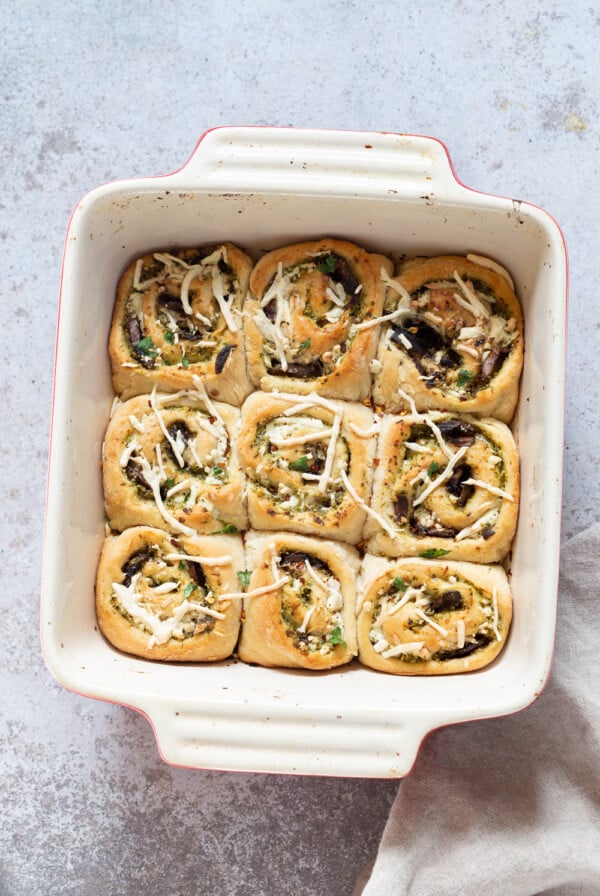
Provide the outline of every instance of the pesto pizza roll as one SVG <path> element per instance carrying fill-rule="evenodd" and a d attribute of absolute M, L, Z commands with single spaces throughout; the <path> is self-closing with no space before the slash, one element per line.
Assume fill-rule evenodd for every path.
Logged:
<path fill-rule="evenodd" d="M 360 663 L 376 670 L 401 675 L 438 675 L 471 671 L 489 664 L 501 651 L 507 639 L 512 616 L 512 595 L 503 567 L 457 562 L 428 561 L 420 559 L 405 559 L 392 562 L 367 554 L 364 558 L 358 583 L 357 626 Z"/>
<path fill-rule="evenodd" d="M 232 653 L 238 638 L 241 611 L 240 602 L 223 596 L 238 590 L 238 572 L 244 571 L 245 559 L 241 538 L 234 535 L 190 538 L 175 537 L 159 529 L 143 526 L 132 528 L 106 539 L 100 557 L 96 583 L 96 608 L 100 629 L 111 643 L 124 652 L 149 659 L 175 661 L 212 661 L 226 658 Z"/>
<path fill-rule="evenodd" d="M 506 425 L 496 420 L 438 412 L 401 417 L 384 416 L 378 446 L 373 488 L 372 508 L 375 513 L 368 518 L 364 533 L 370 553 L 394 556 L 446 556 L 451 559 L 490 563 L 500 561 L 508 552 L 516 529 L 519 500 L 519 460 L 514 438 Z"/>
<path fill-rule="evenodd" d="M 418 410 L 435 408 L 492 417 L 508 423 L 514 414 L 523 359 L 523 320 L 521 308 L 508 273 L 496 263 L 479 256 L 443 256 L 415 259 L 399 266 L 395 279 L 385 278 L 388 286 L 380 344 L 374 370 L 373 396 L 375 403 L 392 413 L 407 408 L 406 392 L 413 398 Z"/>
<path fill-rule="evenodd" d="M 137 525 L 149 525 L 190 536 L 196 533 L 213 534 L 223 529 L 246 528 L 247 518 L 244 495 L 244 478 L 239 466 L 236 443 L 240 417 L 240 409 L 209 399 L 201 380 L 197 379 L 196 388 L 171 394 L 157 393 L 135 397 L 117 407 L 107 429 L 103 450 L 103 475 L 106 513 L 111 528 L 118 530 Z"/>
<path fill-rule="evenodd" d="M 358 553 L 352 548 L 335 542 L 304 537 L 290 533 L 251 533 L 246 538 L 247 564 L 253 570 L 244 601 L 245 617 L 238 653 L 242 660 L 266 666 L 296 667 L 314 670 L 329 669 L 349 662 L 357 654 L 355 620 L 355 580 L 359 565 Z"/>
<path fill-rule="evenodd" d="M 243 404 L 238 449 L 241 466 L 248 479 L 248 508 L 250 523 L 253 528 L 271 530 L 286 529 L 302 534 L 317 535 L 354 544 L 360 540 L 370 493 L 372 461 L 376 442 L 372 437 L 373 414 L 362 404 L 332 401 L 317 395 L 272 394 L 256 392 Z"/>
<path fill-rule="evenodd" d="M 307 394 L 313 391 L 328 397 L 360 401 L 370 394 L 370 380 L 368 365 L 377 350 L 378 327 L 370 325 L 371 320 L 381 314 L 384 288 L 380 276 L 381 267 L 391 273 L 392 263 L 381 256 L 373 255 L 350 243 L 331 238 L 277 249 L 263 256 L 252 271 L 248 298 L 244 307 L 244 325 L 246 334 L 249 375 L 255 386 L 265 391 L 279 390 Z"/>
<path fill-rule="evenodd" d="M 109 342 L 114 389 L 124 399 L 150 391 L 155 384 L 163 391 L 176 391 L 190 386 L 194 375 L 201 376 L 211 397 L 239 406 L 251 389 L 247 376 L 241 320 L 241 311 L 252 263 L 246 255 L 233 245 L 228 243 L 216 246 L 157 252 L 145 255 L 130 264 L 119 280 Z"/>

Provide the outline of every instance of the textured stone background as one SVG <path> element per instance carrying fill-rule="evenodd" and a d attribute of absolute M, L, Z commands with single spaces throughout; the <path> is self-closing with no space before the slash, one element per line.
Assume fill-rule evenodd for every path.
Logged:
<path fill-rule="evenodd" d="M 564 534 L 571 535 L 598 519 L 597 420 L 593 400 L 600 374 L 598 359 L 598 108 L 597 47 L 600 42 L 600 16 L 592 3 L 507 0 L 504 4 L 457 0 L 440 4 L 346 0 L 250 0 L 230 3 L 157 1 L 135 4 L 64 0 L 60 4 L 7 0 L 0 25 L 0 243 L 2 247 L 2 513 L 0 617 L 0 896 L 105 896 L 213 894 L 217 896 L 350 896 L 356 873 L 372 855 L 398 784 L 384 781 L 307 779 L 195 772 L 162 765 L 146 720 L 126 710 L 68 694 L 50 678 L 39 653 L 37 626 L 39 578 L 56 309 L 63 239 L 71 209 L 87 190 L 106 180 L 166 172 L 181 166 L 206 128 L 221 124 L 273 124 L 400 131 L 435 135 L 447 143 L 460 179 L 480 190 L 532 201 L 551 212 L 562 225 L 570 251 L 571 287 Z"/>

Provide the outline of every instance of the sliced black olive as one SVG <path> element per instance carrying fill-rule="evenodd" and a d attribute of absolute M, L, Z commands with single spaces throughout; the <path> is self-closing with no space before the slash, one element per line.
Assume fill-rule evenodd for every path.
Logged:
<path fill-rule="evenodd" d="M 473 641 L 467 641 L 462 648 L 458 648 L 451 650 L 440 651 L 433 655 L 431 659 L 442 661 L 465 657 L 484 647 L 490 642 L 491 638 L 483 633 L 477 633 Z"/>
<path fill-rule="evenodd" d="M 192 330 L 179 326 L 178 329 L 178 334 L 181 339 L 188 341 L 198 341 L 204 338 L 204 333 L 197 329 Z"/>
<path fill-rule="evenodd" d="M 430 604 L 430 608 L 435 613 L 461 609 L 463 607 L 462 594 L 457 590 L 449 590 L 444 592 Z"/>
<path fill-rule="evenodd" d="M 306 364 L 294 363 L 289 363 L 286 371 L 275 361 L 269 371 L 273 375 L 302 378 L 316 378 L 323 375 L 324 368 L 321 358 Z"/>
<path fill-rule="evenodd" d="M 148 548 L 144 548 L 131 555 L 121 568 L 124 575 L 123 583 L 127 588 L 131 583 L 133 576 L 141 570 L 146 562 L 152 558 L 153 554 L 152 550 Z"/>
<path fill-rule="evenodd" d="M 184 443 L 184 447 L 188 443 L 192 436 L 192 432 L 183 420 L 174 421 L 174 422 L 167 427 L 167 430 L 173 442 L 177 442 L 178 433 L 181 433 Z M 167 451 L 175 463 L 179 463 L 169 441 L 167 441 Z"/>
<path fill-rule="evenodd" d="M 444 347 L 444 341 L 438 332 L 431 327 L 424 323 L 415 319 L 406 319 L 404 327 L 393 323 L 392 324 L 392 330 L 391 341 L 403 348 L 407 348 L 402 340 L 406 339 L 410 344 L 409 353 L 421 357 L 434 353 Z"/>
<path fill-rule="evenodd" d="M 351 303 L 358 298 L 360 290 L 358 290 L 359 282 L 354 275 L 346 260 L 337 255 L 334 255 L 335 263 L 335 269 L 330 276 L 334 282 L 340 283 L 349 297 Z"/>
<path fill-rule="evenodd" d="M 410 526 L 411 530 L 414 534 L 422 537 L 425 536 L 431 536 L 443 538 L 452 538 L 457 534 L 455 529 L 435 525 L 425 526 L 413 517 L 410 521 Z"/>
<path fill-rule="evenodd" d="M 272 299 L 262 310 L 265 315 L 269 321 L 274 322 L 276 317 L 277 308 L 277 304 L 276 299 Z"/>
<path fill-rule="evenodd" d="M 191 579 L 206 592 L 208 589 L 206 578 L 201 564 L 193 562 L 188 562 L 188 567 Z"/>
<path fill-rule="evenodd" d="M 482 535 L 484 539 L 485 540 L 486 540 L 493 536 L 495 533 L 494 529 L 489 527 L 487 527 L 482 530 Z"/>
<path fill-rule="evenodd" d="M 459 354 L 449 347 L 444 353 L 440 359 L 440 366 L 447 369 L 458 367 L 462 365 L 462 360 Z"/>
<path fill-rule="evenodd" d="M 326 562 L 320 558 L 302 551 L 287 551 L 280 554 L 280 565 L 286 566 L 295 566 L 299 564 L 304 564 L 307 559 L 312 567 L 324 570 L 329 572 L 329 568 Z"/>
<path fill-rule="evenodd" d="M 449 493 L 457 498 L 457 505 L 463 507 L 472 496 L 475 490 L 473 485 L 467 484 L 463 481 L 472 477 L 472 469 L 469 464 L 464 463 L 458 465 L 454 470 L 451 477 L 446 484 L 446 488 Z"/>
<path fill-rule="evenodd" d="M 214 251 L 214 247 L 204 247 L 196 250 L 188 250 L 185 254 L 185 259 L 190 266 L 198 265 L 199 264 Z"/>
<path fill-rule="evenodd" d="M 182 315 L 184 314 L 183 306 L 180 299 L 166 292 L 162 292 L 159 297 L 159 305 Z"/>
<path fill-rule="evenodd" d="M 397 494 L 393 502 L 393 509 L 396 520 L 401 524 L 407 522 L 409 511 L 409 501 L 407 495 L 401 493 Z"/>
<path fill-rule="evenodd" d="M 215 372 L 218 374 L 222 372 L 224 368 L 230 353 L 234 350 L 236 345 L 224 345 L 218 353 L 215 360 Z"/>
<path fill-rule="evenodd" d="M 495 345 L 491 350 L 482 364 L 478 379 L 478 382 L 484 384 L 488 382 L 494 374 L 498 372 L 508 354 L 508 350 L 504 348 L 500 348 Z"/>
<path fill-rule="evenodd" d="M 137 316 L 129 317 L 126 323 L 127 333 L 131 346 L 135 353 L 137 344 L 143 339 L 143 335 L 140 323 Z"/>
<path fill-rule="evenodd" d="M 149 495 L 152 495 L 152 490 L 145 478 L 138 463 L 134 460 L 130 459 L 127 464 L 125 471 L 127 478 L 142 489 Z"/>
<path fill-rule="evenodd" d="M 229 275 L 233 274 L 233 270 L 231 267 L 224 259 L 220 258 L 217 264 L 218 269 L 224 274 Z"/>
<path fill-rule="evenodd" d="M 454 444 L 460 447 L 473 445 L 475 438 L 475 430 L 470 424 L 457 420 L 448 420 L 437 423 L 438 427 L 443 437 Z"/>

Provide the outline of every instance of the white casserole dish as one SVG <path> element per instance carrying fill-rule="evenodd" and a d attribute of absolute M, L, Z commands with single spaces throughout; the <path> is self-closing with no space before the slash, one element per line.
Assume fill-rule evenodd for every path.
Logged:
<path fill-rule="evenodd" d="M 512 713 L 531 703 L 541 691 L 550 668 L 555 628 L 561 500 L 567 270 L 565 245 L 558 227 L 546 213 L 527 203 L 477 193 L 458 183 L 445 148 L 436 139 L 392 134 L 261 128 L 220 128 L 203 135 L 187 165 L 172 175 L 107 184 L 89 193 L 75 209 L 66 238 L 59 316 L 41 606 L 42 648 L 51 673 L 66 687 L 84 695 L 127 705 L 145 714 L 154 728 L 161 756 L 168 762 L 189 767 L 313 774 L 394 777 L 408 773 L 424 735 L 440 725 Z M 118 275 L 133 258 L 151 249 L 229 240 L 252 252 L 324 235 L 342 237 L 385 253 L 425 254 L 473 252 L 495 258 L 511 271 L 524 307 L 526 351 L 519 406 L 514 427 L 521 454 L 522 488 L 519 525 L 511 562 L 515 617 L 507 646 L 491 667 L 459 676 L 402 678 L 373 672 L 358 665 L 320 674 L 252 667 L 233 661 L 207 665 L 158 664 L 120 654 L 96 630 L 93 581 L 105 527 L 99 453 L 113 398 L 107 340 Z"/>

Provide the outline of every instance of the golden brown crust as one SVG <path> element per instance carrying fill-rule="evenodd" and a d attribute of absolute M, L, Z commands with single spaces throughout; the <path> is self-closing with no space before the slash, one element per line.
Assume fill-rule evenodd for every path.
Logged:
<path fill-rule="evenodd" d="M 240 536 L 220 536 L 177 539 L 161 530 L 141 525 L 105 540 L 100 558 L 96 583 L 96 606 L 99 625 L 106 638 L 120 650 L 146 659 L 176 661 L 214 661 L 224 659 L 232 653 L 238 637 L 241 608 L 240 600 L 219 600 L 219 595 L 239 591 L 237 572 L 245 568 L 244 550 Z M 224 565 L 203 564 L 183 559 L 169 559 L 170 555 L 196 556 L 225 561 Z"/>
<path fill-rule="evenodd" d="M 107 517 L 113 530 L 123 530 L 130 526 L 147 525 L 182 534 L 213 534 L 227 525 L 242 529 L 248 525 L 244 496 L 244 479 L 237 456 L 237 438 L 240 416 L 239 410 L 223 403 L 207 403 L 200 393 L 190 391 L 172 396 L 159 393 L 134 397 L 117 408 L 108 427 L 103 448 L 103 478 Z M 159 494 L 152 487 L 153 476 L 158 477 Z"/>
<path fill-rule="evenodd" d="M 382 256 L 369 254 L 362 248 L 343 240 L 323 239 L 284 247 L 268 253 L 260 259 L 251 274 L 250 289 L 244 310 L 249 375 L 254 385 L 264 391 L 281 391 L 305 394 L 315 391 L 324 396 L 352 401 L 365 399 L 370 393 L 369 363 L 377 351 L 378 327 L 355 332 L 355 325 L 381 315 L 384 290 L 380 274 L 382 266 L 391 273 L 392 263 Z M 274 324 L 281 322 L 283 340 L 278 350 Z"/>
<path fill-rule="evenodd" d="M 246 543 L 249 567 L 254 570 L 249 586 L 250 591 L 271 586 L 277 581 L 283 582 L 277 590 L 245 598 L 245 620 L 239 646 L 240 660 L 265 666 L 278 666 L 320 670 L 330 669 L 349 662 L 357 653 L 354 609 L 359 558 L 357 552 L 351 547 L 330 541 L 308 538 L 290 533 L 259 533 L 249 532 Z"/>
<path fill-rule="evenodd" d="M 411 259 L 399 267 L 395 280 L 406 293 L 401 296 L 392 283 L 388 290 L 385 306 L 387 314 L 405 306 L 407 312 L 384 326 L 377 359 L 382 368 L 374 377 L 373 397 L 376 404 L 391 412 L 410 408 L 409 402 L 398 392 L 399 388 L 414 400 L 417 410 L 440 409 L 493 417 L 508 424 L 514 413 L 523 358 L 523 319 L 520 304 L 506 278 L 495 271 L 460 256 Z"/>
<path fill-rule="evenodd" d="M 247 399 L 242 409 L 241 427 L 238 449 L 241 466 L 248 478 L 248 509 L 251 526 L 258 529 L 276 530 L 282 529 L 339 540 L 355 545 L 360 540 L 366 513 L 354 500 L 343 481 L 345 475 L 361 500 L 369 502 L 375 439 L 362 437 L 352 430 L 368 431 L 373 421 L 372 412 L 363 405 L 325 400 L 324 408 L 323 399 L 287 394 L 256 393 Z M 331 477 L 320 487 L 318 478 L 326 472 L 328 454 L 331 460 Z M 339 433 L 330 449 L 330 444 L 339 425 Z M 300 444 L 290 446 L 286 442 L 297 439 Z"/>
<path fill-rule="evenodd" d="M 470 672 L 488 665 L 501 651 L 507 639 L 512 616 L 512 598 L 505 571 L 502 567 L 463 563 L 404 559 L 390 562 L 367 554 L 363 561 L 358 586 L 357 626 L 360 662 L 375 670 L 400 675 L 437 675 Z"/>
<path fill-rule="evenodd" d="M 240 311 L 247 289 L 252 263 L 248 256 L 232 244 L 150 253 L 132 262 L 123 273 L 119 281 L 109 341 L 114 390 L 124 399 L 150 391 L 155 384 L 163 391 L 175 391 L 191 387 L 194 375 L 201 376 L 211 397 L 239 407 L 252 388 L 247 375 Z M 225 304 L 229 306 L 224 316 L 214 291 L 223 292 Z"/>
<path fill-rule="evenodd" d="M 388 523 L 392 534 L 369 516 L 364 532 L 369 552 L 393 557 L 416 556 L 429 551 L 443 551 L 447 559 L 486 563 L 498 562 L 508 553 L 516 529 L 519 501 L 519 460 L 514 438 L 506 425 L 497 421 L 447 413 L 433 412 L 428 416 L 436 428 L 447 451 L 442 450 L 433 428 L 423 418 L 383 416 L 378 446 L 371 507 Z"/>

